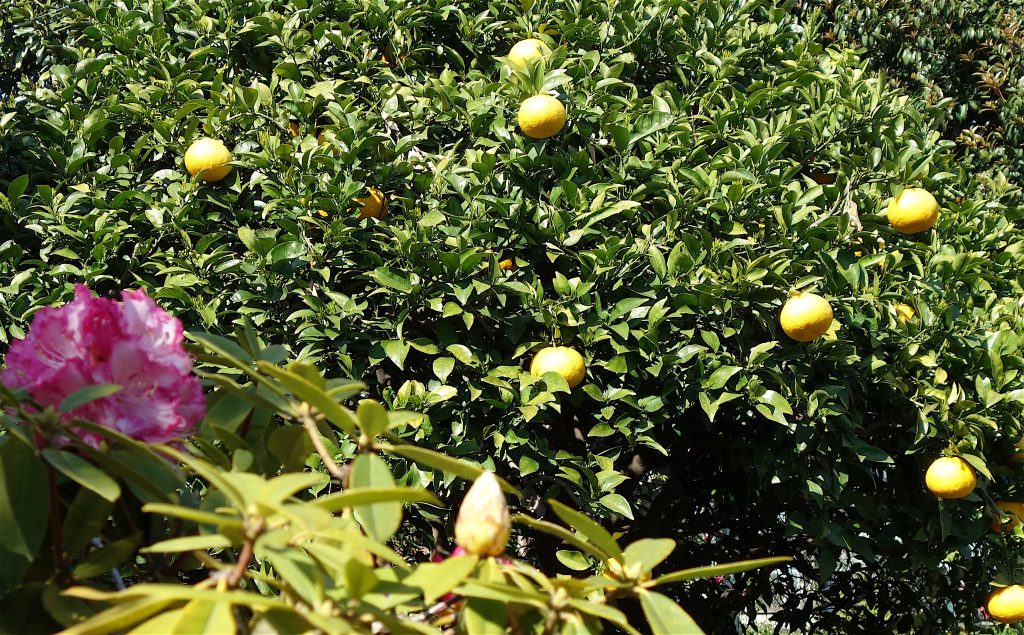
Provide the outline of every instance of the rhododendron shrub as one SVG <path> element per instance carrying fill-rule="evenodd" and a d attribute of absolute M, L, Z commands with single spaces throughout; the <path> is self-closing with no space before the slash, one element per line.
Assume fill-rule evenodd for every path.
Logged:
<path fill-rule="evenodd" d="M 520 491 L 482 466 L 400 441 L 399 431 L 421 415 L 389 410 L 370 398 L 346 406 L 366 389 L 362 383 L 324 376 L 310 363 L 282 363 L 281 346 L 265 347 L 248 324 L 241 326 L 237 343 L 211 334 L 189 332 L 205 348 L 199 373 L 211 385 L 209 413 L 191 435 L 172 446 L 150 441 L 187 432 L 201 413 L 203 397 L 183 351 L 181 326 L 139 292 L 124 292 L 121 302 L 96 298 L 81 286 L 72 304 L 38 314 L 28 337 L 14 348 L 7 375 L 41 403 L 0 388 L 0 633 L 87 633 L 136 632 L 199 635 L 243 632 L 396 633 L 598 633 L 605 629 L 633 633 L 646 622 L 655 635 L 700 632 L 690 616 L 663 592 L 671 586 L 701 576 L 731 574 L 789 562 L 784 556 L 675 572 L 664 563 L 677 544 L 669 539 L 640 539 L 624 545 L 591 519 L 551 499 L 545 503 L 559 519 L 556 523 L 525 516 Z M 518 545 L 543 533 L 582 551 L 601 575 L 562 576 L 528 565 Z M 459 509 L 457 525 L 440 522 L 437 536 L 417 536 L 415 516 L 444 508 Z M 71 395 L 70 403 L 55 408 L 100 421 L 55 422 L 51 408 Z M 114 381 L 125 387 L 111 395 L 87 387 Z M 38 445 L 35 438 L 62 435 L 60 447 Z M 461 480 L 476 482 L 463 498 Z M 398 458 L 415 463 L 415 475 Z"/>
<path fill-rule="evenodd" d="M 78 285 L 72 302 L 62 307 L 41 309 L 35 314 L 26 339 L 12 341 L 0 379 L 8 388 L 23 389 L 41 406 L 57 408 L 71 395 L 90 386 L 105 385 L 119 386 L 113 394 L 95 399 L 62 413 L 64 420 L 87 419 L 141 441 L 162 442 L 187 436 L 204 416 L 205 404 L 199 379 L 192 374 L 192 359 L 183 347 L 183 330 L 181 322 L 163 310 L 143 291 L 122 291 L 120 301 L 94 296 L 85 285 Z M 101 440 L 95 433 L 83 432 L 83 439 L 95 444 Z"/>

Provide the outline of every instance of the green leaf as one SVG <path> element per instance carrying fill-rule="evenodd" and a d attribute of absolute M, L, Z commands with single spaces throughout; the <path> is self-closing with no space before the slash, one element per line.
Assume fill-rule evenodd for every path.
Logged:
<path fill-rule="evenodd" d="M 80 560 L 72 572 L 72 576 L 77 580 L 89 579 L 107 573 L 113 568 L 121 564 L 135 553 L 141 541 L 141 533 L 136 533 L 127 537 L 104 546 L 91 552 Z"/>
<path fill-rule="evenodd" d="M 965 453 L 960 456 L 976 470 L 986 478 L 992 481 L 993 477 L 989 470 L 985 461 L 983 458 L 973 454 Z"/>
<path fill-rule="evenodd" d="M 95 384 L 76 390 L 65 398 L 60 405 L 59 410 L 62 413 L 66 413 L 94 401 L 111 395 L 121 390 L 122 386 L 115 384 Z"/>
<path fill-rule="evenodd" d="M 8 187 L 7 196 L 11 201 L 18 199 L 26 190 L 29 184 L 29 174 L 24 174 L 12 180 Z"/>
<path fill-rule="evenodd" d="M 547 606 L 548 597 L 539 593 L 508 585 L 502 582 L 498 583 L 470 579 L 456 589 L 456 593 L 472 598 L 478 598 L 498 601 L 504 604 L 521 604 L 541 609 Z"/>
<path fill-rule="evenodd" d="M 702 635 L 703 631 L 693 620 L 686 611 L 669 598 L 659 593 L 644 590 L 639 594 L 640 604 L 654 635 Z"/>
<path fill-rule="evenodd" d="M 791 561 L 792 557 L 770 557 L 759 559 L 740 561 L 719 565 L 711 565 L 682 570 L 667 574 L 654 580 L 654 585 L 670 584 L 694 579 L 728 575 L 763 567 L 767 567 Z"/>
<path fill-rule="evenodd" d="M 194 331 L 188 331 L 186 335 L 223 358 L 233 366 L 247 372 L 251 371 L 252 358 L 244 349 L 234 342 L 223 337 L 204 332 Z"/>
<path fill-rule="evenodd" d="M 641 574 L 648 573 L 669 556 L 677 545 L 673 539 L 664 539 L 641 539 L 631 544 L 624 550 L 622 559 L 624 566 L 631 569 L 637 565 Z"/>
<path fill-rule="evenodd" d="M 742 369 L 737 366 L 723 366 L 716 369 L 705 383 L 705 387 L 712 390 L 718 390 L 724 387 L 731 377 Z"/>
<path fill-rule="evenodd" d="M 46 535 L 50 503 L 47 474 L 43 464 L 35 450 L 24 443 L 19 436 L 8 433 L 0 438 L 0 537 L 0 597 L 13 589 L 34 559 Z"/>
<path fill-rule="evenodd" d="M 441 382 L 444 382 L 454 369 L 455 363 L 455 359 L 451 357 L 441 357 L 434 360 L 432 367 L 434 373 Z"/>
<path fill-rule="evenodd" d="M 280 463 L 283 469 L 290 471 L 302 469 L 314 449 L 311 439 L 305 429 L 300 426 L 287 426 L 272 430 L 266 438 L 266 444 L 270 452 Z"/>
<path fill-rule="evenodd" d="M 558 550 L 555 555 L 559 562 L 568 568 L 577 571 L 586 571 L 592 567 L 593 563 L 584 556 L 581 552 L 573 550 Z"/>
<path fill-rule="evenodd" d="M 462 626 L 461 632 L 476 634 L 506 633 L 507 615 L 506 608 L 503 602 L 476 598 L 470 598 L 465 603 L 460 615 Z"/>
<path fill-rule="evenodd" d="M 451 591 L 465 580 L 475 568 L 478 561 L 477 555 L 451 557 L 439 563 L 421 563 L 412 574 L 403 580 L 403 584 L 418 587 L 422 589 L 425 601 L 429 604 Z"/>
<path fill-rule="evenodd" d="M 602 496 L 599 500 L 602 506 L 616 513 L 626 517 L 632 520 L 634 518 L 631 507 L 624 497 L 618 494 L 612 493 Z"/>
<path fill-rule="evenodd" d="M 402 516 L 402 505 L 398 502 L 378 502 L 354 507 L 355 517 L 370 537 L 379 542 L 386 542 L 400 527 Z M 351 470 L 350 487 L 354 490 L 361 488 L 394 488 L 393 476 L 387 464 L 377 454 L 361 454 L 354 459 Z"/>
<path fill-rule="evenodd" d="M 50 449 L 45 449 L 41 452 L 45 459 L 58 470 L 66 476 L 111 502 L 117 501 L 121 494 L 121 490 L 117 482 L 100 469 L 76 455 L 65 451 Z"/>
<path fill-rule="evenodd" d="M 382 450 L 408 458 L 425 467 L 442 471 L 459 477 L 469 481 L 475 481 L 485 470 L 480 467 L 440 453 L 410 445 L 390 445 L 381 447 Z M 517 497 L 521 496 L 518 491 L 502 479 L 498 478 L 503 490 Z"/>
<path fill-rule="evenodd" d="M 64 550 L 70 555 L 76 555 L 88 546 L 94 536 L 99 534 L 103 526 L 108 522 L 114 503 L 101 497 L 90 489 L 80 488 L 63 519 L 63 532 Z"/>
<path fill-rule="evenodd" d="M 174 599 L 143 597 L 134 601 L 116 605 L 82 622 L 71 626 L 62 632 L 62 635 L 107 635 L 118 632 L 144 621 L 155 614 L 160 612 L 175 601 Z M 69 592 L 72 597 L 81 597 L 74 594 Z M 75 587 L 81 589 L 85 587 Z"/>
<path fill-rule="evenodd" d="M 323 414 L 325 418 L 352 437 L 357 438 L 355 431 L 357 420 L 355 415 L 328 396 L 324 390 L 316 386 L 300 375 L 286 370 L 264 361 L 257 361 L 259 369 L 279 380 L 297 397 L 313 406 Z"/>
<path fill-rule="evenodd" d="M 650 135 L 669 126 L 673 122 L 674 117 L 671 113 L 658 111 L 642 114 L 634 123 L 632 127 L 632 133 L 627 144 L 630 146 Z"/>
<path fill-rule="evenodd" d="M 377 401 L 370 399 L 365 399 L 360 401 L 356 413 L 360 428 L 366 436 L 372 439 L 388 429 L 390 422 L 388 415 L 388 411 Z"/>
<path fill-rule="evenodd" d="M 215 602 L 207 600 L 192 600 L 179 613 L 170 633 L 174 635 L 222 635 L 235 633 L 237 628 L 230 604 L 223 602 Z"/>
<path fill-rule="evenodd" d="M 240 518 L 228 516 L 184 506 L 156 503 L 149 503 L 142 506 L 142 511 L 160 516 L 167 516 L 190 521 L 200 525 L 208 525 L 213 527 L 224 526 L 236 528 L 240 528 L 243 524 Z"/>
<path fill-rule="evenodd" d="M 439 507 L 444 507 L 443 503 L 428 491 L 416 488 L 396 487 L 362 487 L 357 489 L 351 489 L 317 498 L 314 502 L 319 508 L 332 512 L 337 512 L 347 508 L 352 508 L 376 502 L 426 503 Z"/>
<path fill-rule="evenodd" d="M 402 274 L 386 267 L 379 267 L 372 272 L 373 278 L 386 287 L 405 293 L 410 293 L 413 289 L 413 283 L 410 275 L 406 274 Z"/>
<path fill-rule="evenodd" d="M 612 557 L 610 553 L 603 550 L 593 544 L 582 539 L 576 534 L 567 529 L 555 524 L 523 515 L 516 515 L 512 517 L 512 521 L 517 523 L 524 524 L 530 527 L 556 537 L 569 544 L 589 553 L 596 558 L 602 561 L 608 560 Z"/>
<path fill-rule="evenodd" d="M 140 550 L 144 553 L 173 553 L 191 551 L 207 551 L 226 548 L 232 546 L 232 540 L 220 534 L 204 534 L 202 535 L 188 536 L 170 539 L 158 542 Z"/>
<path fill-rule="evenodd" d="M 549 498 L 548 503 L 556 514 L 568 525 L 576 530 L 609 556 L 620 559 L 623 553 L 621 548 L 612 536 L 605 529 L 585 515 L 564 505 L 564 504 Z"/>
<path fill-rule="evenodd" d="M 583 600 L 574 598 L 569 600 L 569 605 L 581 612 L 592 615 L 621 626 L 628 626 L 628 619 L 621 611 L 607 604 Z"/>

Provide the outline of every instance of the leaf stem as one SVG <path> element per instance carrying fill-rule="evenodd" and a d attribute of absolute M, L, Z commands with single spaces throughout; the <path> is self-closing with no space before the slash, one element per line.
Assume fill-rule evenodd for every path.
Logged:
<path fill-rule="evenodd" d="M 302 403 L 299 409 L 299 415 L 316 451 L 330 474 L 342 482 L 347 490 L 347 471 L 342 469 L 333 459 L 327 451 L 321 438 L 311 406 L 306 403 Z"/>

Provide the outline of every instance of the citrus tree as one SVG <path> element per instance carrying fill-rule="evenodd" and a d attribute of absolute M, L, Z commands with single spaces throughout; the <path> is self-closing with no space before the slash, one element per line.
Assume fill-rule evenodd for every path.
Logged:
<path fill-rule="evenodd" d="M 574 1 L 427 3 L 294 1 L 12 3 L 2 45 L 22 59 L 1 116 L 4 243 L 0 244 L 0 339 L 18 338 L 37 308 L 66 299 L 81 279 L 103 294 L 137 284 L 190 325 L 223 334 L 247 319 L 266 340 L 284 342 L 297 358 L 367 384 L 368 397 L 422 413 L 391 432 L 495 471 L 532 501 L 555 498 L 600 517 L 608 530 L 629 539 L 673 537 L 679 544 L 665 565 L 675 567 L 784 554 L 798 557 L 784 570 L 692 583 L 679 598 L 700 625 L 715 631 L 770 609 L 779 625 L 830 632 L 937 630 L 976 625 L 990 586 L 1021 582 L 1021 529 L 993 532 L 999 501 L 1022 501 L 1021 435 L 1021 191 L 998 169 L 977 178 L 937 130 L 951 101 L 925 101 L 894 89 L 851 50 L 823 45 L 818 23 L 795 19 L 790 7 L 746 0 Z M 799 293 L 821 297 L 833 315 L 820 336 L 801 343 L 782 330 L 782 305 Z M 588 571 L 600 564 L 591 553 L 535 535 L 523 544 L 543 571 Z M 927 469 L 942 455 L 960 458 L 978 485 L 964 498 L 942 500 L 926 488 Z M 221 180 L 206 180 L 213 163 L 187 165 L 188 148 L 204 137 L 221 143 L 233 161 Z M 904 188 L 933 196 L 936 208 L 911 208 L 910 217 L 935 217 L 914 234 L 898 222 Z M 411 512 L 412 536 L 437 532 L 444 515 Z M 555 365 L 534 364 L 535 352 L 570 348 L 584 363 L 563 350 Z M 339 441 L 331 451 L 338 462 L 353 458 L 356 447 Z"/>

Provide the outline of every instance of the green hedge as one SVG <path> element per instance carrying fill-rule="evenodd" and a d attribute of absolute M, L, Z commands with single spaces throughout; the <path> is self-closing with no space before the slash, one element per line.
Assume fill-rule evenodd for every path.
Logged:
<path fill-rule="evenodd" d="M 1017 0 L 990 2 L 982 0 L 893 0 L 882 2 L 853 2 L 846 0 L 812 0 L 800 5 L 803 10 L 821 8 L 826 18 L 825 38 L 863 49 L 865 57 L 873 68 L 882 70 L 907 90 L 933 102 L 943 97 L 950 97 L 949 116 L 942 126 L 946 137 L 958 141 L 961 151 L 982 168 L 1001 170 L 1020 181 L 1024 173 L 1024 65 L 1024 2 Z"/>
<path fill-rule="evenodd" d="M 486 465 L 534 495 L 556 495 L 604 516 L 608 526 L 631 537 L 670 536 L 681 540 L 670 567 L 776 554 L 793 554 L 808 586 L 794 585 L 792 576 L 747 575 L 728 588 L 708 581 L 686 589 L 684 604 L 707 630 L 721 630 L 767 601 L 781 605 L 777 620 L 794 628 L 936 631 L 974 622 L 990 583 L 1020 571 L 1020 537 L 990 535 L 987 498 L 1022 498 L 1021 466 L 1007 460 L 1020 436 L 1022 247 L 1020 191 L 1000 177 L 975 179 L 937 130 L 950 101 L 931 104 L 893 90 L 850 50 L 823 47 L 816 27 L 792 19 L 792 8 L 741 0 L 538 1 L 528 11 L 515 2 L 446 2 L 263 0 L 72 3 L 52 1 L 49 21 L 15 17 L 39 73 L 27 68 L 4 110 L 0 188 L 8 191 L 0 250 L 0 338 L 18 337 L 35 309 L 69 298 L 72 283 L 84 280 L 101 293 L 141 285 L 191 326 L 225 332 L 248 317 L 264 336 L 327 368 L 365 381 L 389 407 L 423 411 L 429 416 L 402 431 L 410 439 Z M 776 319 L 791 288 L 813 289 L 831 300 L 839 329 L 824 341 L 802 346 L 785 338 Z M 951 443 L 987 472 L 981 496 L 941 504 L 922 487 L 924 470 Z M 935 230 L 913 238 L 894 234 L 881 214 L 889 197 L 904 184 L 929 187 L 944 207 Z M 514 127 L 517 103 L 540 88 L 556 91 L 570 113 L 566 130 L 547 142 L 531 142 Z M 572 391 L 524 372 L 532 351 L 550 341 L 575 346 L 590 362 L 586 383 Z M 196 184 L 180 159 L 191 140 L 206 133 L 228 142 L 240 166 L 221 185 Z M 556 50 L 549 69 L 509 77 L 500 58 L 517 40 L 539 32 Z M 388 194 L 388 219 L 357 221 L 350 202 L 370 184 Z M 903 328 L 891 307 L 896 301 L 914 304 L 919 317 Z M 586 566 L 581 556 L 566 552 L 545 568 Z M 520 268 L 504 273 L 496 264 L 512 255 Z"/>

